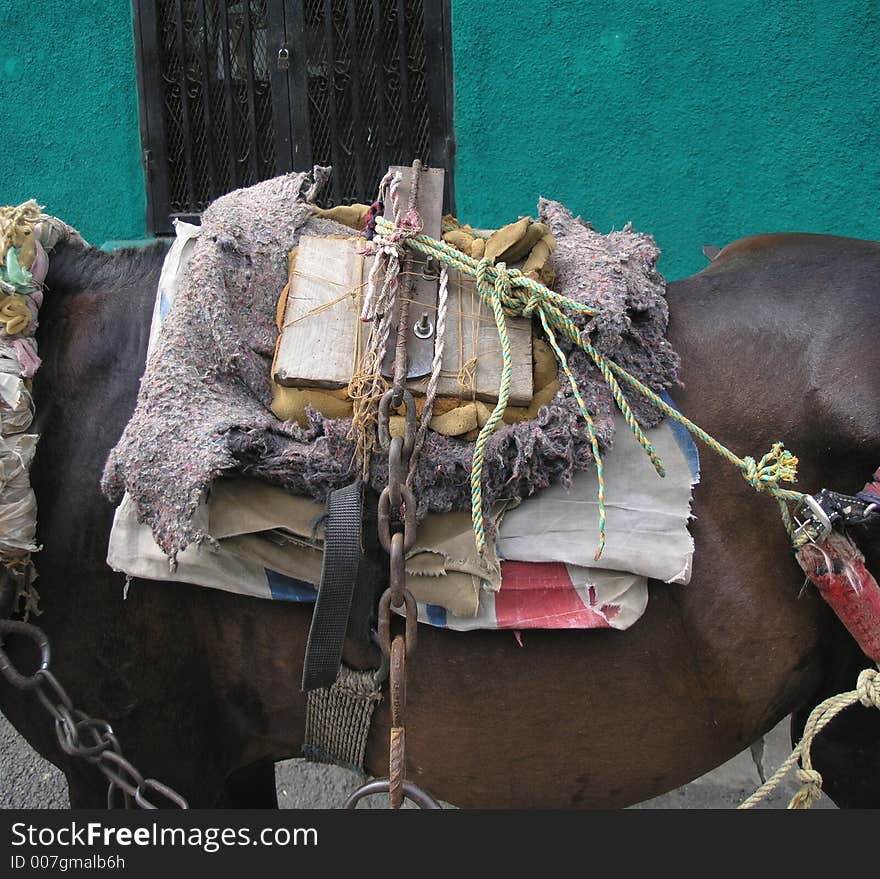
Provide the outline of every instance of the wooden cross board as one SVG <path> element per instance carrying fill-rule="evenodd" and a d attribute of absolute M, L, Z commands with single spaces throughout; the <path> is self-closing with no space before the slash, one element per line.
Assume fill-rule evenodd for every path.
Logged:
<path fill-rule="evenodd" d="M 348 386 L 356 363 L 356 354 L 365 348 L 371 325 L 360 322 L 360 308 L 373 257 L 363 255 L 364 240 L 303 235 L 300 240 L 290 280 L 281 338 L 275 364 L 274 380 L 284 387 L 338 389 Z M 449 274 L 447 314 L 443 364 L 437 395 L 496 402 L 502 366 L 500 343 L 490 308 L 480 301 L 473 279 L 452 269 Z M 436 338 L 418 339 L 412 329 L 426 313 L 433 328 L 436 324 L 438 282 L 421 278 L 425 258 L 420 257 L 415 261 L 410 316 L 408 387 L 415 395 L 424 395 Z M 532 395 L 531 322 L 526 319 L 508 319 L 513 362 L 510 405 L 529 405 Z M 439 239 L 442 207 L 443 169 L 429 169 L 421 173 L 419 205 L 426 233 Z M 408 201 L 410 168 L 398 168 L 405 175 L 399 190 L 403 211 Z M 393 351 L 396 339 L 396 318 L 387 347 Z M 458 380 L 469 373 L 463 387 Z"/>
<path fill-rule="evenodd" d="M 274 380 L 284 387 L 338 389 L 349 385 L 355 361 L 357 334 L 359 330 L 365 335 L 370 331 L 367 325 L 360 322 L 360 309 L 362 286 L 366 281 L 372 260 L 361 255 L 364 241 L 317 236 L 302 236 L 300 240 L 289 282 L 289 289 L 280 342 L 275 362 Z"/>

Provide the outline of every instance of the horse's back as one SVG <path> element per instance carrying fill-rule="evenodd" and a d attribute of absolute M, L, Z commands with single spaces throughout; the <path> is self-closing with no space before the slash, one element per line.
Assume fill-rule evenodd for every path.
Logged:
<path fill-rule="evenodd" d="M 880 294 L 880 241 L 801 232 L 759 234 L 738 239 L 726 245 L 701 272 L 670 285 L 670 292 L 673 297 L 682 292 L 736 276 L 746 284 L 764 284 L 772 278 L 793 290 L 812 290 L 819 285 L 839 290 L 856 282 L 860 292 Z"/>

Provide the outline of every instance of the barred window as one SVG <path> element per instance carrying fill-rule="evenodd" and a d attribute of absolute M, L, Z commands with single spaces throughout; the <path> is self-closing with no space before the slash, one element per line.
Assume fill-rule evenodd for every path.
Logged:
<path fill-rule="evenodd" d="M 447 210 L 452 210 L 453 131 L 449 0 L 138 0 L 134 0 L 142 140 L 147 181 L 148 227 L 155 234 L 170 232 L 174 217 L 195 217 L 217 196 L 289 170 L 309 169 L 314 164 L 333 165 L 334 171 L 323 200 L 326 205 L 370 200 L 385 169 L 392 164 L 408 164 L 415 158 L 447 169 Z"/>

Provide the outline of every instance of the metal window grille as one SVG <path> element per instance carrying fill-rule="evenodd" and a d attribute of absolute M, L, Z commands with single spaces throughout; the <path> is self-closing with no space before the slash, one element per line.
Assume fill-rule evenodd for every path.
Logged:
<path fill-rule="evenodd" d="M 408 164 L 414 157 L 447 168 L 447 207 L 451 210 L 453 143 L 448 0 L 134 0 L 142 135 L 148 190 L 148 226 L 154 233 L 170 232 L 173 218 L 197 215 L 217 196 L 289 170 L 329 163 L 334 169 L 325 205 L 369 200 L 389 164 Z"/>

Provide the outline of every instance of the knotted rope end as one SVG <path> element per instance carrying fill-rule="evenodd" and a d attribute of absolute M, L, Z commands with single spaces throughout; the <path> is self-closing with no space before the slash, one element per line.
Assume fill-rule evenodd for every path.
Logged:
<path fill-rule="evenodd" d="M 743 460 L 743 478 L 758 491 L 768 491 L 772 494 L 778 487 L 781 482 L 795 483 L 797 479 L 798 458 L 790 452 L 786 450 L 781 442 L 775 442 L 770 451 L 756 463 L 754 458 L 746 456 Z"/>
<path fill-rule="evenodd" d="M 788 809 L 808 809 L 821 798 L 823 777 L 817 770 L 801 768 L 797 772 L 798 780 L 802 782 L 802 787 L 795 793 L 788 805 Z"/>

